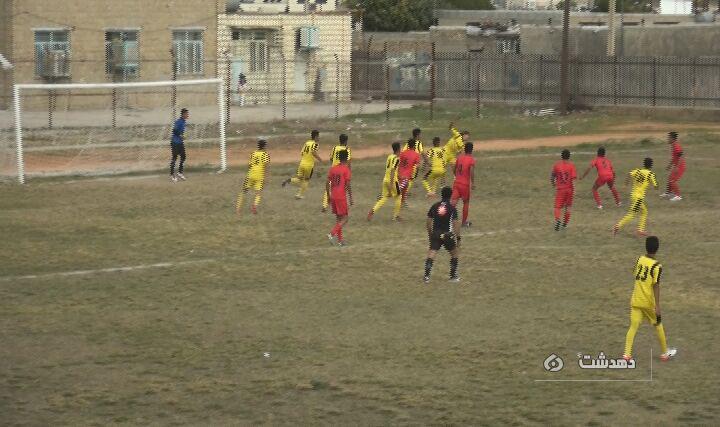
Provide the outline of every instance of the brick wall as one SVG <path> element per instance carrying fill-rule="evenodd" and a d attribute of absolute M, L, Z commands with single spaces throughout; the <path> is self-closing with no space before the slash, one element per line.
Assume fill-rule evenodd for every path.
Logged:
<path fill-rule="evenodd" d="M 219 20 L 218 37 L 218 54 L 220 75 L 230 78 L 233 61 L 248 64 L 250 60 L 244 42 L 232 39 L 233 29 L 254 29 L 271 31 L 274 36 L 268 51 L 268 70 L 260 72 L 243 71 L 247 78 L 249 91 L 247 97 L 250 103 L 281 103 L 283 95 L 283 81 L 288 102 L 330 101 L 335 99 L 336 90 L 339 89 L 341 100 L 348 100 L 350 96 L 351 18 L 349 14 L 337 12 L 335 13 L 309 14 L 300 13 L 276 14 L 250 13 L 221 15 Z M 313 26 L 319 28 L 319 49 L 297 51 L 296 46 L 296 35 L 299 28 Z M 231 90 L 236 90 L 236 85 L 234 81 L 231 85 Z"/>
<path fill-rule="evenodd" d="M 150 8 L 146 0 L 101 1 L 95 0 L 78 0 L 49 3 L 45 0 L 24 0 L 12 2 L 12 14 L 16 17 L 12 26 L 8 27 L 13 39 L 13 55 L 16 67 L 14 77 L 16 83 L 44 83 L 49 81 L 35 75 L 35 53 L 33 29 L 67 27 L 70 31 L 71 56 L 70 77 L 59 81 L 74 83 L 91 83 L 112 81 L 112 77 L 105 73 L 105 30 L 138 28 L 139 52 L 141 63 L 137 81 L 169 80 L 172 76 L 172 62 L 171 58 L 172 28 L 191 27 L 204 30 L 203 45 L 206 64 L 202 74 L 178 78 L 215 78 L 217 70 L 215 66 L 217 9 L 224 2 L 217 0 L 156 0 Z M 64 105 L 61 96 L 55 108 L 104 108 L 108 101 L 101 96 L 91 97 L 74 97 L 71 105 Z M 168 104 L 167 100 L 149 96 L 139 96 L 135 102 L 137 108 L 151 108 L 155 106 Z M 47 107 L 47 99 L 29 97 L 23 100 L 24 108 L 33 109 Z"/>

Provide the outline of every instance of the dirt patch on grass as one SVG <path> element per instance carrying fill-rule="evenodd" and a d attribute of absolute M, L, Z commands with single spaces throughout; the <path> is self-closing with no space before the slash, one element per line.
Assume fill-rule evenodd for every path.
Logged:
<path fill-rule="evenodd" d="M 50 154 L 46 152 L 27 152 L 25 158 L 27 174 L 78 173 L 99 173 L 106 171 L 159 170 L 167 165 L 169 155 L 165 146 L 151 150 L 145 149 L 135 157 L 126 149 L 121 150 L 105 149 L 100 153 L 65 157 L 56 153 Z M 475 142 L 475 151 L 506 151 L 547 147 L 567 147 L 587 143 L 595 143 L 612 140 L 621 141 L 631 141 L 641 138 L 664 138 L 665 132 L 649 130 L 641 132 L 604 133 L 583 135 L 564 135 L 527 139 L 497 139 Z M 205 165 L 219 165 L 219 151 L 217 147 L 209 148 L 196 148 L 188 147 L 188 166 Z M 254 148 L 254 144 L 238 144 L 229 146 L 227 152 L 228 166 L 246 166 L 249 157 Z M 297 163 L 299 156 L 299 147 L 282 144 L 283 146 L 268 150 L 273 164 Z M 377 158 L 388 154 L 390 148 L 385 145 L 376 145 L 356 147 L 351 145 L 353 159 Z M 320 148 L 320 155 L 324 160 L 328 159 L 331 148 L 329 143 Z"/>
<path fill-rule="evenodd" d="M 638 123 L 632 123 L 620 125 L 612 127 L 612 130 L 617 131 L 634 131 L 638 132 L 642 131 L 647 132 L 664 132 L 663 136 L 664 138 L 665 133 L 673 130 L 677 131 L 682 130 L 698 130 L 703 129 L 720 130 L 720 124 L 716 124 L 704 122 L 693 123 L 677 124 L 658 122 L 642 122 Z"/>

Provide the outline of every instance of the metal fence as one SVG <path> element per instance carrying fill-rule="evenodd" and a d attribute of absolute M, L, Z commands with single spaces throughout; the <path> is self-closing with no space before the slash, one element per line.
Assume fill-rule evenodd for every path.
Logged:
<path fill-rule="evenodd" d="M 383 50 L 359 51 L 354 54 L 352 93 L 372 97 L 385 92 L 390 99 L 474 99 L 478 102 L 499 102 L 533 104 L 558 104 L 560 100 L 560 55 L 493 54 L 436 52 L 433 46 L 422 50 L 389 49 L 386 45 Z M 708 108 L 720 108 L 720 57 L 595 57 L 580 56 L 569 59 L 569 84 L 572 106 L 600 106 L 629 105 Z"/>
<path fill-rule="evenodd" d="M 120 75 L 106 73 L 106 61 L 74 61 L 69 63 L 69 77 L 50 80 L 31 77 L 36 65 L 31 61 L 17 63 L 12 76 L 6 73 L 5 82 L 80 82 L 168 80 L 219 77 L 225 80 L 229 122 L 244 108 L 261 106 L 272 113 L 272 120 L 297 119 L 299 114 L 288 114 L 300 105 L 317 105 L 326 118 L 336 118 L 348 114 L 385 111 L 387 118 L 399 100 L 428 106 L 428 114 L 432 119 L 436 99 L 457 99 L 475 101 L 479 107 L 484 101 L 554 106 L 560 102 L 560 56 L 556 55 L 493 54 L 466 52 L 438 52 L 432 46 L 413 43 L 406 45 L 381 45 L 382 49 L 353 51 L 352 62 L 312 62 L 292 60 L 267 59 L 261 71 L 244 72 L 232 61 L 205 61 L 199 75 L 181 75 L 171 61 L 140 61 L 137 73 Z M 570 58 L 569 84 L 572 106 L 617 106 L 629 105 L 707 108 L 720 108 L 720 57 L 681 58 L 677 57 L 580 57 Z M 215 102 L 215 92 L 188 97 L 169 89 L 163 94 L 125 96 L 119 92 L 86 92 L 70 94 L 60 91 L 29 93 L 22 106 L 26 111 L 47 111 L 49 126 L 54 112 L 89 109 L 146 110 L 156 108 L 170 109 L 169 116 L 174 116 L 181 105 L 210 105 Z M 0 105 L 8 110 L 11 106 L 11 84 L 4 84 Z"/>

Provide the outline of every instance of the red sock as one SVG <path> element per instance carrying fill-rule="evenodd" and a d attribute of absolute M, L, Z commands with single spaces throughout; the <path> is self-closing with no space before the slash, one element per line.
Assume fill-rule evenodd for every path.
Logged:
<path fill-rule="evenodd" d="M 559 221 L 561 216 L 561 208 L 557 208 L 557 206 L 554 210 L 554 216 L 556 221 Z"/>
<path fill-rule="evenodd" d="M 612 187 L 610 188 L 614 198 L 616 204 L 620 203 L 619 193 L 618 192 L 615 187 Z"/>
<path fill-rule="evenodd" d="M 599 193 L 596 188 L 595 190 L 592 190 L 592 194 L 595 201 L 598 206 L 602 205 L 602 204 Z"/>
<path fill-rule="evenodd" d="M 338 241 L 343 241 L 342 227 L 338 222 L 337 229 L 337 233 Z"/>
<path fill-rule="evenodd" d="M 670 181 L 669 184 L 670 192 L 675 195 L 680 195 L 680 192 L 679 187 L 677 183 L 677 181 Z"/>
<path fill-rule="evenodd" d="M 469 200 L 467 201 L 463 201 L 463 206 L 462 223 L 466 223 L 468 218 L 469 212 Z"/>
<path fill-rule="evenodd" d="M 568 225 L 567 224 L 569 223 L 570 217 L 571 214 L 569 210 L 566 210 L 564 214 L 564 224 Z"/>
<path fill-rule="evenodd" d="M 330 233 L 330 234 L 334 236 L 337 235 L 339 227 L 339 223 L 336 223 L 336 224 L 332 229 Z"/>

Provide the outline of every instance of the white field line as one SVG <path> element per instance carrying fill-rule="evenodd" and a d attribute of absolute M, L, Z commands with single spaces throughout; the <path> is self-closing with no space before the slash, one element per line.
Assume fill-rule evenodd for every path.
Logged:
<path fill-rule="evenodd" d="M 307 255 L 330 250 L 350 251 L 364 249 L 374 249 L 379 247 L 404 246 L 408 241 L 415 242 L 426 240 L 426 238 L 413 238 L 401 242 L 393 240 L 383 242 L 352 245 L 341 248 L 334 248 L 325 242 L 313 248 L 279 251 L 257 255 L 247 254 L 232 256 L 179 261 L 104 268 L 58 272 L 16 276 L 0 276 L 0 282 L 7 282 L 17 280 L 43 279 L 74 276 L 84 276 L 107 273 L 119 273 L 143 270 L 178 267 L 187 265 L 209 263 L 241 259 L 277 257 L 287 255 Z M 511 233 L 518 233 L 540 229 L 538 228 L 519 228 L 471 233 L 462 233 L 462 237 L 480 237 Z"/>

